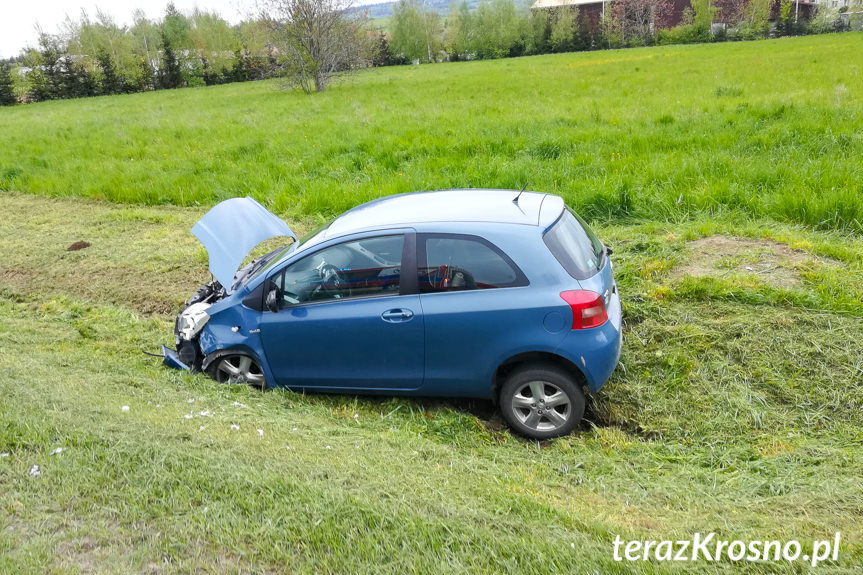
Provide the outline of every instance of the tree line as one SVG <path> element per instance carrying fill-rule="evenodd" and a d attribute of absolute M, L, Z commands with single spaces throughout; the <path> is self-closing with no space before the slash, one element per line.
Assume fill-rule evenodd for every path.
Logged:
<path fill-rule="evenodd" d="M 354 10 L 346 0 L 258 0 L 259 11 L 255 17 L 232 26 L 216 13 L 197 9 L 185 15 L 169 2 L 161 19 L 149 19 L 138 10 L 130 26 L 119 26 L 109 14 L 98 9 L 93 19 L 83 12 L 78 20 L 68 19 L 58 34 L 41 33 L 37 47 L 28 49 L 11 62 L 0 62 L 0 105 L 28 102 L 156 90 L 254 80 L 277 76 L 308 91 L 323 91 L 333 76 L 370 66 L 494 58 L 643 45 L 749 39 L 779 34 L 817 33 L 837 30 L 837 11 L 820 5 L 816 17 L 803 22 L 796 17 L 790 0 L 692 0 L 682 14 L 673 15 L 673 0 L 614 0 L 606 4 L 599 15 L 580 14 L 577 6 L 565 5 L 533 10 L 512 0 L 482 0 L 474 10 L 464 0 L 452 3 L 446 16 L 427 8 L 421 0 L 398 0 L 387 30 L 379 30 L 363 11 Z"/>
<path fill-rule="evenodd" d="M 26 48 L 20 56 L 8 62 L 0 62 L 0 104 L 105 95 L 253 80 L 267 78 L 274 65 L 265 24 L 258 20 L 249 20 L 233 26 L 215 13 L 197 9 L 185 15 L 170 2 L 160 20 L 147 19 L 141 10 L 134 13 L 132 26 L 121 26 L 106 12 L 97 9 L 94 19 L 83 12 L 78 20 L 67 19 L 58 33 L 40 32 L 37 47 Z"/>
<path fill-rule="evenodd" d="M 474 11 L 464 0 L 451 4 L 448 14 L 442 16 L 426 8 L 420 0 L 399 0 L 394 9 L 389 40 L 390 58 L 398 62 L 431 62 L 473 59 L 485 59 L 549 53 L 651 45 L 752 39 L 781 35 L 793 35 L 839 31 L 842 25 L 838 18 L 839 11 L 821 4 L 814 18 L 801 20 L 793 13 L 793 0 L 694 0 L 679 14 L 675 14 L 673 0 L 612 0 L 603 7 L 593 6 L 594 14 L 580 13 L 587 8 L 567 4 L 541 9 L 521 9 L 511 0 L 483 0 Z"/>

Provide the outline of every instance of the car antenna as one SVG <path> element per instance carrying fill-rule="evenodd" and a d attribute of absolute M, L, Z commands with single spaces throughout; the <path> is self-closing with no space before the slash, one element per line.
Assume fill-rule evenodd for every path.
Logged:
<path fill-rule="evenodd" d="M 519 192 L 517 196 L 513 199 L 513 203 L 518 204 L 519 199 L 522 194 L 526 189 L 529 183 L 530 182 L 525 182 L 524 186 L 522 188 Z"/>

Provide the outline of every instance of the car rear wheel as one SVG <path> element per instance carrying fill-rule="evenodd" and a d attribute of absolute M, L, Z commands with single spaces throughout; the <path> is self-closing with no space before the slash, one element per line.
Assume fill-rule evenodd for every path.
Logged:
<path fill-rule="evenodd" d="M 260 389 L 266 389 L 266 382 L 264 374 L 261 368 L 255 360 L 246 354 L 229 354 L 218 358 L 209 365 L 207 372 L 212 378 L 220 383 L 244 383 Z"/>
<path fill-rule="evenodd" d="M 507 377 L 500 391 L 500 407 L 503 417 L 516 432 L 533 439 L 546 439 L 569 434 L 579 423 L 585 410 L 585 397 L 579 386 L 569 374 L 555 367 L 534 366 L 516 370 Z"/>

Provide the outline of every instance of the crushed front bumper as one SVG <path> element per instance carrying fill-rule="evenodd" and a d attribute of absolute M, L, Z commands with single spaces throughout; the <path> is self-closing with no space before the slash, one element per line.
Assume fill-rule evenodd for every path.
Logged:
<path fill-rule="evenodd" d="M 163 364 L 174 369 L 186 370 L 190 370 L 189 366 L 188 366 L 180 360 L 177 352 L 163 344 L 161 347 L 164 358 L 163 359 Z"/>

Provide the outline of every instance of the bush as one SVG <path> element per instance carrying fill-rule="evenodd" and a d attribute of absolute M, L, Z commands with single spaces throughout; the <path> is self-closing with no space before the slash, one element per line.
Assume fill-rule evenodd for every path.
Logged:
<path fill-rule="evenodd" d="M 709 27 L 692 24 L 693 25 L 680 25 L 672 28 L 659 31 L 657 43 L 662 45 L 675 44 L 685 44 L 710 42 L 712 38 Z"/>

